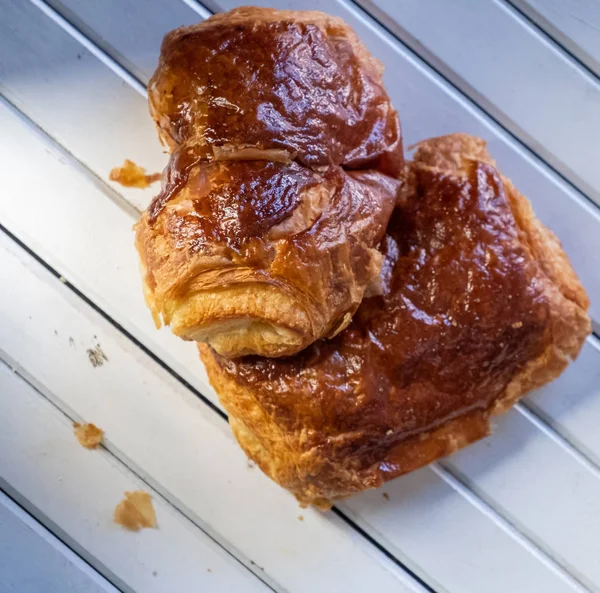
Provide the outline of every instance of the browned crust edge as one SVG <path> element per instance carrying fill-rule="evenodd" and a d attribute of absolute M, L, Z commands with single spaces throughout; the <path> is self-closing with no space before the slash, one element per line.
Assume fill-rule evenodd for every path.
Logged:
<path fill-rule="evenodd" d="M 386 481 L 424 466 L 490 434 L 490 418 L 506 411 L 527 393 L 555 379 L 579 353 L 587 336 L 591 331 L 591 322 L 587 313 L 589 300 L 557 238 L 536 219 L 529 201 L 518 192 L 509 180 L 502 177 L 524 247 L 538 264 L 540 280 L 549 303 L 547 328 L 550 338 L 548 346 L 541 355 L 525 364 L 489 408 L 473 410 L 449 420 L 435 429 L 403 440 L 392 447 L 383 458 L 369 468 L 359 470 L 352 459 L 335 460 L 316 449 L 302 451 L 303 434 L 284 434 L 261 406 L 252 392 L 236 383 L 218 364 L 210 347 L 198 346 L 211 382 L 228 412 L 233 432 L 244 451 L 267 475 L 292 492 L 303 505 L 311 504 L 325 511 L 335 501 L 363 490 L 380 486 Z M 418 145 L 412 166 L 432 167 L 458 176 L 465 171 L 469 161 L 476 160 L 495 164 L 488 154 L 483 140 L 463 134 L 454 134 L 422 142 Z M 381 470 L 386 463 L 395 469 L 391 471 Z"/>

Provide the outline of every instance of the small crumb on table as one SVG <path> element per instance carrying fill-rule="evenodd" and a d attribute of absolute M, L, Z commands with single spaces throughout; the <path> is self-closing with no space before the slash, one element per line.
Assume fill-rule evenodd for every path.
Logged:
<path fill-rule="evenodd" d="M 134 187 L 142 189 L 149 187 L 153 183 L 161 179 L 161 173 L 147 174 L 145 168 L 141 167 L 130 160 L 126 159 L 121 167 L 116 167 L 111 170 L 109 176 L 109 180 L 117 182 L 126 187 Z"/>
<path fill-rule="evenodd" d="M 106 355 L 102 350 L 98 343 L 95 347 L 87 349 L 87 354 L 90 361 L 93 367 L 96 368 L 101 366 L 108 361 L 108 357 Z"/>
<path fill-rule="evenodd" d="M 125 497 L 116 507 L 114 513 L 114 522 L 131 531 L 138 531 L 143 528 L 152 528 L 156 527 L 156 515 L 152 503 L 151 497 L 149 493 L 142 491 L 135 491 L 131 492 L 125 492 Z"/>
<path fill-rule="evenodd" d="M 73 425 L 75 435 L 80 444 L 87 449 L 95 449 L 102 442 L 104 433 L 103 430 L 91 423 L 81 424 L 75 422 Z"/>
<path fill-rule="evenodd" d="M 304 522 L 304 518 L 303 515 L 299 515 L 297 518 L 298 520 L 302 522 L 303 520 Z"/>
<path fill-rule="evenodd" d="M 386 500 L 390 500 L 389 494 L 387 492 L 383 492 L 382 495 Z"/>

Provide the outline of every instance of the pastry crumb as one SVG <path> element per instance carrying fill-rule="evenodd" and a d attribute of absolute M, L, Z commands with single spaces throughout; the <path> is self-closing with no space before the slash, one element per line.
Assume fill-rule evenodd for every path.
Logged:
<path fill-rule="evenodd" d="M 143 189 L 148 187 L 153 183 L 161 179 L 161 173 L 147 174 L 145 169 L 126 158 L 121 167 L 114 167 L 109 174 L 109 180 L 117 182 L 126 187 L 133 187 Z"/>
<path fill-rule="evenodd" d="M 207 568 L 207 572 L 212 573 L 212 570 L 209 568 Z"/>
<path fill-rule="evenodd" d="M 519 321 L 512 324 L 511 327 L 515 329 L 521 328 L 523 325 L 523 323 Z"/>
<path fill-rule="evenodd" d="M 390 500 L 389 494 L 387 492 L 383 492 L 382 495 L 386 500 Z"/>
<path fill-rule="evenodd" d="M 302 522 L 304 521 L 304 519 L 303 515 L 298 515 L 297 519 Z"/>
<path fill-rule="evenodd" d="M 104 431 L 91 423 L 81 424 L 74 422 L 73 425 L 75 435 L 80 444 L 87 449 L 95 449 L 103 441 Z"/>
<path fill-rule="evenodd" d="M 108 359 L 98 343 L 94 348 L 88 348 L 87 351 L 88 357 L 93 367 L 96 368 L 102 366 Z"/>
<path fill-rule="evenodd" d="M 135 491 L 131 492 L 125 492 L 125 497 L 116 507 L 114 513 L 114 522 L 131 531 L 138 531 L 143 528 L 152 528 L 156 527 L 156 515 L 152 503 L 151 496 L 147 492 L 141 491 Z"/>

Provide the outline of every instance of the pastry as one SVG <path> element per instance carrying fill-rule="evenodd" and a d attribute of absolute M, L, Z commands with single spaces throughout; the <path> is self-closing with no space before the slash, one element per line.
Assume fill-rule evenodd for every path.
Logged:
<path fill-rule="evenodd" d="M 556 378 L 579 352 L 592 326 L 587 314 L 588 300 L 557 239 L 536 219 L 527 199 L 497 170 L 481 139 L 459 134 L 427 140 L 417 146 L 400 199 L 381 244 L 382 255 L 381 294 L 364 299 L 350 325 L 333 340 L 317 342 L 293 357 L 274 359 L 252 356 L 229 361 L 204 344 L 199 348 L 212 383 L 229 414 L 231 427 L 244 450 L 269 476 L 296 495 L 300 502 L 326 508 L 334 501 L 366 489 L 378 487 L 390 479 L 423 466 L 489 434 L 491 417 L 510 408 L 524 394 Z"/>
<path fill-rule="evenodd" d="M 382 237 L 397 198 L 400 182 L 375 171 L 346 171 L 336 165 L 317 172 L 299 165 L 264 161 L 214 161 L 194 168 L 185 187 L 156 214 L 152 205 L 137 225 L 137 245 L 144 271 L 147 303 L 159 323 L 159 316 L 182 338 L 208 343 L 224 356 L 236 356 L 254 353 L 270 356 L 292 355 L 322 336 L 332 336 L 348 325 L 366 290 L 377 291 L 382 258 L 376 247 Z"/>
<path fill-rule="evenodd" d="M 338 18 L 314 11 L 284 11 L 262 8 L 244 7 L 212 16 L 199 24 L 174 30 L 165 36 L 157 69 L 149 84 L 149 106 L 162 140 L 172 151 L 184 145 L 198 158 L 295 160 L 307 166 L 340 165 L 350 168 L 374 168 L 395 177 L 402 171 L 403 162 L 399 119 L 381 83 L 383 66 L 369 54 L 351 28 Z"/>
<path fill-rule="evenodd" d="M 149 86 L 150 108 L 161 138 L 173 153 L 162 180 L 162 189 L 136 226 L 136 244 L 140 255 L 146 300 L 157 324 L 166 323 L 181 338 L 209 343 L 220 354 L 230 357 L 254 354 L 276 357 L 293 354 L 320 338 L 332 337 L 347 326 L 365 294 L 378 292 L 381 256 L 377 248 L 397 199 L 403 163 L 399 120 L 381 83 L 382 65 L 370 56 L 350 28 L 339 19 L 321 13 L 245 8 L 215 16 L 197 25 L 170 32 L 163 42 L 159 66 Z"/>

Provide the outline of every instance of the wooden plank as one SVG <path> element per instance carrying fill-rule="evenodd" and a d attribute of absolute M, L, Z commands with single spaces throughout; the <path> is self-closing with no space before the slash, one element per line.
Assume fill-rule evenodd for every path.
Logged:
<path fill-rule="evenodd" d="M 5 241 L 0 276 L 16 280 L 0 282 L 10 288 L 0 295 L 0 343 L 14 362 L 27 370 L 61 407 L 77 418 L 91 418 L 106 429 L 109 449 L 125 456 L 141 475 L 216 537 L 223 538 L 289 590 L 310 590 L 326 583 L 329 591 L 376 582 L 382 579 L 362 542 L 334 516 L 299 510 L 293 500 L 256 470 L 248 468 L 243 453 L 238 449 L 224 423 L 98 315 L 82 305 L 69 289 L 26 259 Z M 464 497 L 428 469 L 390 484 L 391 492 L 408 492 L 388 503 L 379 492 L 367 494 L 396 519 L 369 531 L 387 546 L 429 582 L 443 584 L 445 590 L 461 593 L 480 590 L 482 570 L 492 570 L 498 590 L 528 590 L 533 582 L 539 591 L 556 592 L 578 590 L 553 566 L 530 551 L 491 516 L 470 504 Z M 35 143 L 28 143 L 26 133 L 21 133 L 19 144 L 35 159 L 46 180 L 55 185 L 51 154 L 35 152 Z M 432 498 L 445 501 L 433 532 L 422 533 L 422 518 L 430 513 L 422 504 Z M 99 343 L 110 361 L 99 369 L 91 367 L 85 351 Z M 433 536 L 437 549 L 452 549 L 456 565 L 452 573 L 431 550 Z M 69 180 L 60 178 L 60 195 L 70 195 Z M 66 233 L 61 240 L 74 251 L 72 237 Z M 81 195 L 77 177 L 72 177 L 76 195 Z M 367 513 L 361 522 L 367 529 L 371 519 Z M 475 537 L 464 538 L 464 524 Z M 34 273 L 24 275 L 23 264 Z M 258 530 L 263 534 L 259 542 L 255 535 Z M 516 568 L 505 572 L 507 564 Z M 301 513 L 305 521 L 296 520 Z"/>
<path fill-rule="evenodd" d="M 165 32 L 184 25 L 191 25 L 207 17 L 211 14 L 199 4 L 192 1 L 187 5 L 181 2 L 171 2 L 167 3 L 150 0 L 143 2 L 136 0 L 104 0 L 100 4 L 86 0 L 48 0 L 48 4 L 65 17 L 96 44 L 115 59 L 146 85 L 156 68 L 159 48 Z M 161 27 L 156 27 L 153 23 L 161 23 Z"/>
<path fill-rule="evenodd" d="M 88 451 L 81 447 L 74 438 L 71 420 L 22 380 L 4 364 L 0 364 L 0 485 L 18 494 L 21 502 L 53 530 L 58 530 L 64 540 L 93 566 L 121 588 L 131 591 L 160 592 L 167 590 L 187 591 L 214 588 L 222 590 L 267 591 L 266 586 L 186 519 L 160 496 L 104 450 Z M 158 529 L 128 532 L 112 523 L 113 510 L 125 491 L 143 489 L 152 493 L 157 516 Z M 57 588 L 49 588 L 44 591 L 63 591 Z"/>
<path fill-rule="evenodd" d="M 524 13 L 550 36 L 565 48 L 597 75 L 600 76 L 600 4 L 595 0 L 509 0 L 509 2 Z"/>
<path fill-rule="evenodd" d="M 120 79 L 105 65 L 55 24 L 31 3 L 18 0 L 0 0 L 0 53 L 2 60 L 0 67 L 0 91 L 21 109 L 25 110 L 36 123 L 72 153 L 97 177 L 100 184 L 110 184 L 112 190 L 122 196 L 137 209 L 144 209 L 156 191 L 156 187 L 143 190 L 123 187 L 107 180 L 110 170 L 128 158 L 145 167 L 150 172 L 162 171 L 167 159 L 160 149 L 153 123 L 148 114 L 145 98 Z"/>
<path fill-rule="evenodd" d="M 64 593 L 118 593 L 117 589 L 27 513 L 0 491 L 0 589 L 5 593 L 47 593 L 51 591 L 60 591 Z"/>
<path fill-rule="evenodd" d="M 582 590 L 568 579 L 541 555 L 520 538 L 518 547 L 513 532 L 497 521 L 495 516 L 480 506 L 478 513 L 474 513 L 474 507 L 472 503 L 430 469 L 426 468 L 392 481 L 381 489 L 369 491 L 347 500 L 342 507 L 360 526 L 376 538 L 418 574 L 428 574 L 434 587 L 439 590 L 466 593 L 505 593 L 509 591 L 553 591 Z"/>
<path fill-rule="evenodd" d="M 600 134 L 600 83 L 541 33 L 529 26 L 519 13 L 500 0 L 481 2 L 474 0 L 457 0 L 451 3 L 435 0 L 425 3 L 418 0 L 363 0 L 361 4 L 374 13 L 409 46 L 422 55 L 457 86 L 491 114 L 515 135 L 600 205 L 600 171 L 596 165 L 597 139 Z"/>
<path fill-rule="evenodd" d="M 325 590 L 342 592 L 374 586 L 379 591 L 401 592 L 422 591 L 405 573 L 335 515 L 300 509 L 296 500 L 249 465 L 226 423 L 75 295 L 70 289 L 15 247 L 4 235 L 0 235 L 0 285 L 8 288 L 0 293 L 0 348 L 13 365 L 23 371 L 50 400 L 76 420 L 92 421 L 105 430 L 107 449 L 131 467 L 184 514 L 278 590 L 295 591 Z M 16 446 L 28 444 L 28 434 L 16 427 L 0 437 L 1 474 L 12 480 L 14 489 L 30 497 L 37 487 L 38 497 L 47 498 L 50 486 L 42 488 L 38 479 L 55 485 L 63 470 L 55 466 L 53 460 L 67 454 L 61 443 L 48 447 L 48 457 L 36 457 L 41 467 L 19 471 L 23 461 L 13 453 Z M 67 513 L 87 502 L 87 494 L 51 497 Z M 133 488 L 110 484 L 110 492 L 98 491 L 99 504 L 109 507 L 119 500 L 117 493 Z M 100 348 L 108 360 L 96 368 L 89 361 L 89 348 Z M 76 466 L 77 475 L 96 473 L 92 466 Z M 69 437 L 69 447 L 92 458 Z M 153 550 L 142 550 L 139 557 L 145 559 Z M 182 544 L 170 543 L 175 555 Z M 3 412 L 0 416 L 9 423 L 11 417 Z M 190 590 L 170 585 L 169 590 Z M 43 450 L 43 443 L 36 442 L 37 451 Z M 241 586 L 222 590 L 246 590 Z M 105 509 L 102 516 L 110 517 L 110 511 Z M 66 516 L 56 521 L 61 527 Z"/>
<path fill-rule="evenodd" d="M 135 219 L 127 214 L 92 183 L 87 176 L 73 169 L 65 155 L 14 116 L 6 106 L 0 104 L 0 156 L 6 169 L 15 173 L 5 179 L 5 193 L 0 201 L 0 222 L 19 236 L 121 326 L 162 357 L 170 367 L 202 393 L 216 402 L 217 398 L 209 384 L 202 367 L 198 365 L 197 351 L 194 346 L 175 337 L 166 329 L 158 332 L 144 304 L 138 269 L 138 257 L 133 246 L 132 225 Z M 23 199 L 23 179 L 27 179 L 27 200 Z M 36 162 L 34 170 L 29 165 Z"/>
<path fill-rule="evenodd" d="M 528 396 L 525 401 L 527 407 L 531 410 L 572 444 L 596 465 L 600 468 L 600 433 L 597 422 L 600 417 L 600 341 L 592 335 L 588 340 L 575 364 L 571 365 L 559 379 Z"/>
<path fill-rule="evenodd" d="M 533 540 L 586 586 L 595 591 L 600 590 L 600 562 L 597 551 L 600 534 L 600 471 L 591 471 L 588 465 L 582 463 L 559 441 L 551 438 L 541 431 L 533 431 L 527 418 L 516 410 L 512 410 L 497 422 L 494 435 L 465 449 L 443 462 L 443 466 L 449 469 L 492 506 L 509 519 L 511 523 Z"/>

